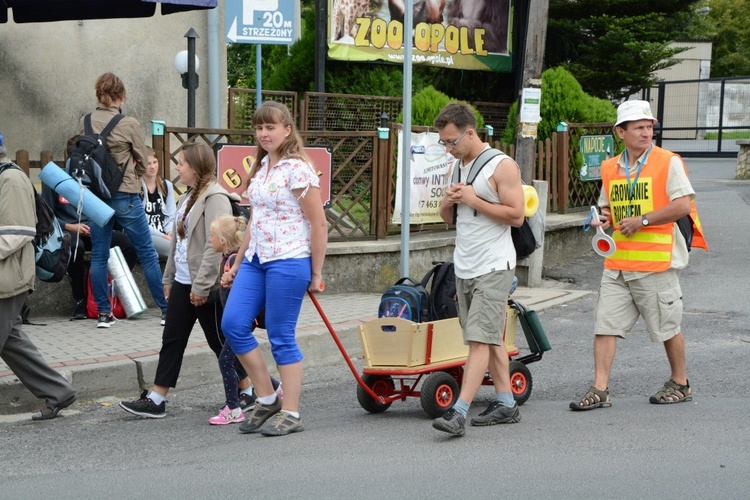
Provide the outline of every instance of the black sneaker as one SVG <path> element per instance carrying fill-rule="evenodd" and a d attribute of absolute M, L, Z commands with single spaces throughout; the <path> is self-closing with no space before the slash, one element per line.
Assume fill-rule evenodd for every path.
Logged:
<path fill-rule="evenodd" d="M 457 436 L 463 436 L 465 433 L 465 417 L 453 408 L 451 408 L 444 413 L 441 417 L 434 419 L 432 425 L 435 429 Z"/>
<path fill-rule="evenodd" d="M 166 322 L 166 314 L 164 311 L 161 316 L 161 326 L 165 326 Z"/>
<path fill-rule="evenodd" d="M 107 313 L 103 314 L 99 314 L 98 319 L 97 328 L 108 328 L 116 321 L 114 317 L 111 313 Z"/>
<path fill-rule="evenodd" d="M 87 317 L 86 302 L 82 299 L 76 301 L 72 310 L 71 320 L 75 320 L 86 319 Z"/>
<path fill-rule="evenodd" d="M 165 401 L 158 405 L 156 405 L 149 397 L 148 399 L 143 393 L 140 399 L 133 401 L 120 401 L 119 406 L 126 411 L 132 414 L 146 418 L 163 418 L 166 416 L 165 409 Z"/>
<path fill-rule="evenodd" d="M 472 426 L 489 426 L 499 424 L 515 423 L 520 422 L 521 418 L 518 404 L 515 404 L 511 407 L 504 406 L 498 401 L 494 401 L 489 404 L 486 410 L 481 413 L 476 417 L 472 418 L 470 422 Z"/>
<path fill-rule="evenodd" d="M 240 392 L 239 397 L 239 405 L 243 412 L 251 411 L 255 406 L 256 399 L 256 395 L 253 389 L 250 394 Z"/>

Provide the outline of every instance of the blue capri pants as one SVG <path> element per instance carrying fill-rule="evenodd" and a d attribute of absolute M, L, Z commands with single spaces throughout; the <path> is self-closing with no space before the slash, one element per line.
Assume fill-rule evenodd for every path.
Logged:
<path fill-rule="evenodd" d="M 263 307 L 265 307 L 265 323 L 273 357 L 277 365 L 283 366 L 301 361 L 303 357 L 296 340 L 296 326 L 304 297 L 311 280 L 311 257 L 285 259 L 272 261 L 261 264 L 256 254 L 251 262 L 244 258 L 236 277 L 227 301 L 222 321 L 222 330 L 233 351 L 239 355 L 246 354 L 259 346 L 258 342 L 252 332 L 252 324 Z"/>

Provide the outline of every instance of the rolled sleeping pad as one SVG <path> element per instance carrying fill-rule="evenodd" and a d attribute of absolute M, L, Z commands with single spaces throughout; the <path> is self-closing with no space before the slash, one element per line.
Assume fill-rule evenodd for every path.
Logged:
<path fill-rule="evenodd" d="M 537 211 L 539 207 L 539 199 L 538 194 L 535 188 L 529 185 L 523 185 L 524 198 L 525 208 L 524 216 L 529 217 L 533 216 Z"/>
<path fill-rule="evenodd" d="M 108 262 L 108 271 L 115 289 L 116 294 L 123 306 L 127 319 L 137 317 L 147 309 L 146 305 L 119 246 L 111 247 Z"/>
<path fill-rule="evenodd" d="M 53 162 L 49 162 L 40 172 L 39 177 L 42 182 L 70 202 L 73 206 L 78 206 L 81 191 L 79 183 L 66 172 L 60 168 Z M 84 187 L 83 192 L 83 205 L 82 210 L 88 219 L 96 224 L 100 227 L 104 227 L 114 215 L 114 210 L 92 193 L 89 189 Z"/>

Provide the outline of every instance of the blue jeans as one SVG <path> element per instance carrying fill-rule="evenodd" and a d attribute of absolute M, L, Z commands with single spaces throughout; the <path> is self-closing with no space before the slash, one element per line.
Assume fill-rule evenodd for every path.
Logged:
<path fill-rule="evenodd" d="M 96 224 L 90 224 L 92 249 L 91 258 L 91 277 L 94 296 L 100 314 L 111 312 L 111 305 L 108 297 L 107 282 L 107 264 L 114 223 L 116 221 L 121 225 L 127 234 L 135 250 L 154 301 L 162 312 L 166 311 L 167 305 L 164 295 L 161 270 L 156 252 L 151 237 L 147 218 L 139 195 L 130 193 L 118 192 L 109 200 L 101 200 L 115 210 L 115 214 L 105 227 L 100 227 Z"/>
<path fill-rule="evenodd" d="M 222 330 L 233 351 L 241 355 L 251 351 L 259 345 L 252 332 L 252 324 L 261 309 L 265 306 L 265 323 L 273 357 L 277 365 L 282 366 L 302 361 L 303 356 L 296 342 L 296 326 L 304 297 L 311 280 L 311 261 L 310 257 L 278 260 L 261 264 L 256 254 L 251 262 L 244 258 L 231 289 L 222 320 Z"/>

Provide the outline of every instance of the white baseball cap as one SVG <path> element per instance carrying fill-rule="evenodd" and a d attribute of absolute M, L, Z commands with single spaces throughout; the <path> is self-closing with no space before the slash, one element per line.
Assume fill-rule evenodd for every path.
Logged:
<path fill-rule="evenodd" d="M 644 100 L 630 100 L 622 103 L 617 110 L 617 120 L 614 126 L 618 126 L 624 122 L 642 120 L 647 119 L 657 123 L 657 119 L 652 114 L 649 102 Z"/>

